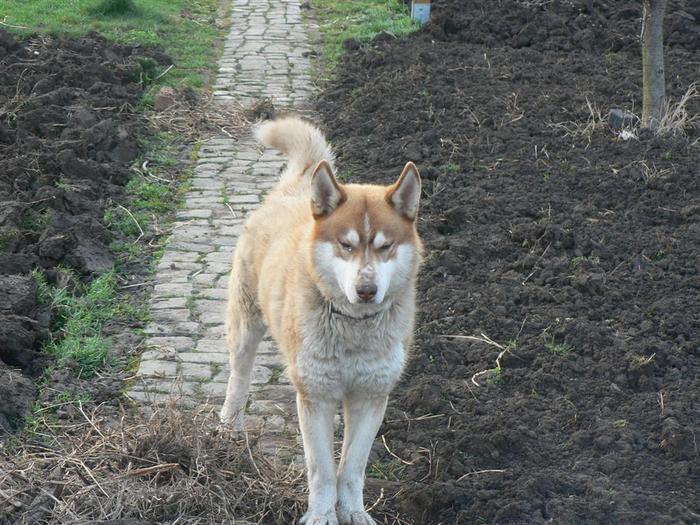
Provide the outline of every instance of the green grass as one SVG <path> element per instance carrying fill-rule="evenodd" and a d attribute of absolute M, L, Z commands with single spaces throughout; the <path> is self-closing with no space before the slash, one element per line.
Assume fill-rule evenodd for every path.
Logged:
<path fill-rule="evenodd" d="M 331 72 L 336 65 L 343 50 L 341 45 L 345 39 L 355 39 L 361 42 L 368 41 L 377 34 L 383 31 L 399 36 L 418 30 L 419 24 L 411 19 L 409 9 L 397 0 L 355 0 L 351 2 L 344 0 L 315 0 L 313 3 L 324 45 L 323 54 L 327 71 Z"/>
<path fill-rule="evenodd" d="M 114 204 L 107 207 L 104 212 L 103 221 L 107 227 L 119 232 L 128 239 L 114 241 L 110 246 L 111 250 L 119 255 L 124 262 L 132 262 L 137 259 L 143 259 L 147 251 L 144 245 L 138 241 L 144 235 L 155 232 L 157 223 L 162 221 L 163 217 L 177 209 L 190 185 L 185 181 L 191 176 L 193 166 L 183 166 L 178 157 L 177 149 L 179 144 L 177 137 L 164 133 L 157 133 L 142 145 L 147 152 L 150 161 L 147 167 L 137 169 L 126 186 L 127 201 L 122 205 Z"/>
<path fill-rule="evenodd" d="M 102 335 L 103 324 L 115 318 L 133 318 L 140 317 L 144 314 L 136 308 L 120 299 L 116 275 L 114 271 L 108 272 L 96 278 L 88 284 L 81 284 L 69 269 L 59 268 L 58 271 L 66 275 L 69 282 L 77 283 L 74 289 L 67 287 L 57 287 L 48 283 L 44 274 L 39 270 L 34 270 L 33 276 L 37 286 L 37 297 L 40 304 L 48 305 L 52 312 L 52 340 L 45 345 L 45 351 L 54 356 L 59 365 L 69 360 L 77 362 L 80 368 L 79 377 L 90 378 L 106 363 L 110 345 L 110 340 Z"/>
<path fill-rule="evenodd" d="M 217 47 L 211 44 L 222 35 L 222 28 L 218 28 L 214 23 L 220 0 L 7 0 L 3 0 L 0 12 L 8 29 L 22 37 L 39 34 L 81 36 L 91 31 L 96 31 L 109 39 L 117 42 L 159 47 L 173 58 L 175 65 L 158 83 L 178 86 L 201 87 L 206 83 L 202 73 L 210 74 L 216 71 Z M 146 72 L 150 66 L 141 64 Z"/>

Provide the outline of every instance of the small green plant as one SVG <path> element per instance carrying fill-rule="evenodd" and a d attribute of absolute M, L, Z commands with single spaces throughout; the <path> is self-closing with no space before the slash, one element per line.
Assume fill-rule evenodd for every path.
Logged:
<path fill-rule="evenodd" d="M 377 460 L 370 463 L 367 473 L 368 477 L 393 481 L 398 481 L 406 467 L 403 463 L 396 459 L 391 459 L 386 461 L 381 461 Z"/>
<path fill-rule="evenodd" d="M 171 190 L 170 185 L 164 182 L 142 176 L 134 176 L 128 183 L 126 187 L 128 194 L 134 198 L 133 205 L 137 210 L 148 211 L 156 213 L 165 213 L 171 210 L 173 206 L 171 199 Z"/>
<path fill-rule="evenodd" d="M 460 164 L 452 162 L 451 162 L 446 165 L 444 169 L 447 174 L 456 174 L 461 172 L 462 168 L 461 168 Z"/>
<path fill-rule="evenodd" d="M 561 355 L 565 355 L 570 353 L 574 351 L 574 347 L 568 344 L 564 343 L 556 343 L 553 338 L 545 341 L 545 347 L 547 351 L 554 354 Z"/>
<path fill-rule="evenodd" d="M 589 262 L 597 266 L 600 262 L 599 256 L 590 255 L 592 256 L 576 256 L 571 259 L 571 264 L 574 268 L 578 267 L 581 263 L 585 262 Z"/>
<path fill-rule="evenodd" d="M 272 374 L 271 373 L 270 383 L 274 384 L 278 384 L 280 379 L 282 375 L 283 369 L 280 367 L 275 366 L 271 368 Z"/>
<path fill-rule="evenodd" d="M 37 232 L 41 231 L 49 224 L 51 219 L 50 215 L 47 211 L 41 212 L 31 210 L 23 216 L 21 220 L 21 227 L 26 230 Z"/>
<path fill-rule="evenodd" d="M 107 227 L 112 228 L 120 232 L 126 236 L 138 236 L 142 231 L 141 223 L 146 224 L 148 221 L 148 216 L 143 213 L 138 211 L 134 212 L 130 212 L 122 207 L 110 207 L 105 209 L 103 221 Z"/>
<path fill-rule="evenodd" d="M 672 160 L 672 153 L 669 149 L 668 151 L 665 151 L 661 156 L 661 160 L 668 161 Z"/>
<path fill-rule="evenodd" d="M 212 362 L 210 364 L 210 368 L 211 378 L 213 379 L 216 375 L 220 373 L 222 369 L 222 365 L 220 363 Z"/>
<path fill-rule="evenodd" d="M 353 171 L 350 169 L 346 169 L 339 172 L 338 173 L 336 177 L 338 181 L 343 182 L 349 182 L 353 176 Z"/>
<path fill-rule="evenodd" d="M 228 193 L 225 187 L 223 187 L 219 190 L 219 194 L 224 204 L 230 204 L 230 200 L 228 194 Z"/>

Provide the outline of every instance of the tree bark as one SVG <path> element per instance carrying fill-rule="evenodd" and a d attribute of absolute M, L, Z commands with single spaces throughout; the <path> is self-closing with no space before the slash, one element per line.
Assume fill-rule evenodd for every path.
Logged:
<path fill-rule="evenodd" d="M 644 11 L 643 18 L 642 48 L 643 66 L 643 103 L 642 126 L 651 129 L 656 129 L 664 111 L 666 99 L 665 94 L 665 80 L 663 42 L 663 25 L 665 12 L 668 0 L 643 0 Z"/>

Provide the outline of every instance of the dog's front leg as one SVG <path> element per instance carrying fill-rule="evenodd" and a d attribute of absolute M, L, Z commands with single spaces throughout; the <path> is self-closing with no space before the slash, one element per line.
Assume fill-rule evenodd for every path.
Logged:
<path fill-rule="evenodd" d="M 362 397 L 358 395 L 345 399 L 344 408 L 345 430 L 342 453 L 337 479 L 338 501 L 338 517 L 341 525 L 375 525 L 374 521 L 364 509 L 363 496 L 364 478 L 365 470 L 370 450 L 375 437 L 381 425 L 387 402 L 387 397 Z"/>
<path fill-rule="evenodd" d="M 309 503 L 308 510 L 299 523 L 307 525 L 338 525 L 335 508 L 337 500 L 335 469 L 335 463 L 333 455 L 333 420 L 336 408 L 336 403 L 324 400 L 308 400 L 297 394 L 297 405 L 306 461 L 309 490 Z"/>

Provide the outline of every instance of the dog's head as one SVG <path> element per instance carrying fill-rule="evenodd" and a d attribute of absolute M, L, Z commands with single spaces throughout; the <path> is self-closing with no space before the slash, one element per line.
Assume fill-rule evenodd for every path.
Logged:
<path fill-rule="evenodd" d="M 388 186 L 339 184 L 327 162 L 321 161 L 312 175 L 311 190 L 311 206 L 314 219 L 313 246 L 313 264 L 322 289 L 326 295 L 337 301 L 345 300 L 352 304 L 379 305 L 399 292 L 404 291 L 416 274 L 420 262 L 421 245 L 415 225 L 419 204 L 421 186 L 420 175 L 415 165 L 409 161 L 395 184 Z"/>

